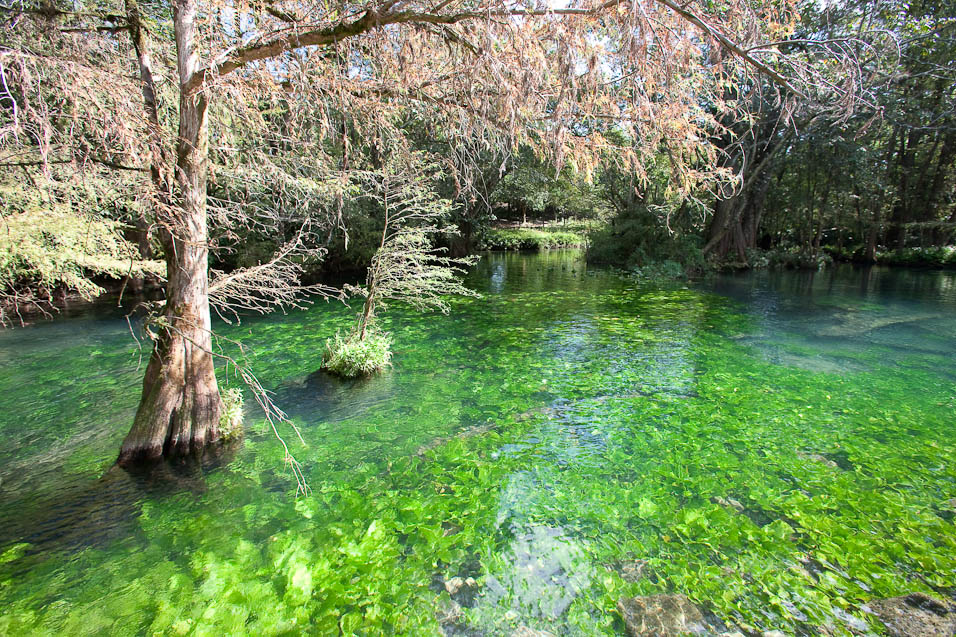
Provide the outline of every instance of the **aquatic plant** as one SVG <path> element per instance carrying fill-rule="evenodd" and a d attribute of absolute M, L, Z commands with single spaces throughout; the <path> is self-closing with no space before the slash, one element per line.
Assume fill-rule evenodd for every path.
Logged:
<path fill-rule="evenodd" d="M 220 391 L 220 395 L 222 402 L 222 407 L 220 411 L 220 434 L 222 438 L 227 440 L 235 437 L 241 434 L 242 429 L 244 400 L 243 396 L 242 389 L 238 387 L 229 387 Z"/>
<path fill-rule="evenodd" d="M 363 338 L 356 333 L 350 333 L 344 336 L 338 333 L 326 342 L 326 348 L 323 355 L 322 368 L 334 374 L 347 378 L 370 375 L 381 371 L 390 365 L 392 340 L 388 334 L 373 326 L 366 329 Z"/>

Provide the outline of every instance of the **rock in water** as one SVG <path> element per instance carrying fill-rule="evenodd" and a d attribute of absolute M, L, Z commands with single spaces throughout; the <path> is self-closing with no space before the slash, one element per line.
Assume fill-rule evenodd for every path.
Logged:
<path fill-rule="evenodd" d="M 456 576 L 444 582 L 444 586 L 449 595 L 455 595 L 465 584 L 463 578 Z"/>
<path fill-rule="evenodd" d="M 886 625 L 887 633 L 892 637 L 953 637 L 956 633 L 956 610 L 942 602 L 922 593 L 914 593 L 909 595 L 892 598 L 876 600 L 868 604 L 869 609 Z"/>
<path fill-rule="evenodd" d="M 436 617 L 441 625 L 451 625 L 458 624 L 461 620 L 463 616 L 463 612 L 461 606 L 453 600 L 443 600 L 439 599 L 436 611 Z"/>
<path fill-rule="evenodd" d="M 662 595 L 627 598 L 622 598 L 617 602 L 617 607 L 623 618 L 629 635 L 633 637 L 675 637 L 688 634 L 705 634 L 707 631 L 702 611 L 684 595 Z"/>

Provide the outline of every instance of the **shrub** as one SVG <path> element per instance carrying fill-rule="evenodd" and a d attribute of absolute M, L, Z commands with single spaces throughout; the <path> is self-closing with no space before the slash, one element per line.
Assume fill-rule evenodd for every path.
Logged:
<path fill-rule="evenodd" d="M 815 254 L 803 248 L 780 248 L 766 252 L 770 267 L 780 267 L 790 269 L 819 270 L 833 264 L 833 258 L 828 254 L 822 251 Z"/>
<path fill-rule="evenodd" d="M 641 216 L 616 218 L 615 222 L 592 234 L 588 255 L 588 263 L 615 266 L 629 271 L 665 262 L 679 263 L 685 272 L 698 273 L 707 270 L 707 265 L 701 250 L 699 237 L 685 233 L 672 233 L 654 224 L 649 218 Z"/>
<path fill-rule="evenodd" d="M 127 275 L 142 276 L 146 273 L 163 274 L 165 269 L 161 262 L 140 260 L 136 255 L 137 248 L 121 237 L 121 224 L 111 220 L 80 214 L 61 206 L 55 209 L 32 207 L 23 212 L 7 214 L 3 217 L 3 230 L 0 234 L 0 301 L 8 301 L 15 305 L 49 303 L 55 290 L 60 289 L 76 293 L 89 301 L 104 291 L 91 277 L 103 276 L 119 279 Z M 0 323 L 4 323 L 6 318 L 0 309 Z"/>
<path fill-rule="evenodd" d="M 629 273 L 633 276 L 643 281 L 650 282 L 660 282 L 664 281 L 685 279 L 687 274 L 683 266 L 675 261 L 665 260 L 666 261 L 653 262 L 643 266 L 636 266 L 630 269 Z"/>
<path fill-rule="evenodd" d="M 878 263 L 888 265 L 935 267 L 948 266 L 956 264 L 956 246 L 941 246 L 943 247 L 909 248 L 899 251 L 885 251 L 877 254 Z"/>
<path fill-rule="evenodd" d="M 534 250 L 575 247 L 580 247 L 586 245 L 586 236 L 578 231 L 551 229 L 525 228 L 499 228 L 489 230 L 479 241 L 478 248 L 482 250 Z"/>
<path fill-rule="evenodd" d="M 359 338 L 357 334 L 350 334 L 344 337 L 338 333 L 331 339 L 327 340 L 323 360 L 322 368 L 334 374 L 347 378 L 366 376 L 379 372 L 391 364 L 391 337 L 386 333 L 374 328 L 366 329 L 364 338 Z"/>
<path fill-rule="evenodd" d="M 241 389 L 237 387 L 233 387 L 224 389 L 220 394 L 222 402 L 220 417 L 220 433 L 222 438 L 227 440 L 235 437 L 242 431 L 244 397 Z"/>

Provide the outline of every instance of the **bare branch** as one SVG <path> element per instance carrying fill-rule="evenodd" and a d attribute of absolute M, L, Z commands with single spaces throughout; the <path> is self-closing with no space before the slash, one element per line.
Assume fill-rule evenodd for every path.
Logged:
<path fill-rule="evenodd" d="M 252 267 L 239 269 L 229 274 L 222 274 L 214 270 L 209 289 L 210 304 L 224 321 L 231 322 L 222 314 L 229 314 L 238 321 L 240 311 L 251 311 L 263 313 L 294 308 L 302 309 L 313 303 L 310 297 L 335 298 L 344 300 L 343 290 L 320 284 L 303 285 L 301 281 L 304 271 L 303 262 L 308 259 L 318 259 L 324 251 L 316 248 L 309 248 L 305 243 L 311 235 L 304 226 L 292 241 L 288 242 L 278 250 L 270 261 Z"/>

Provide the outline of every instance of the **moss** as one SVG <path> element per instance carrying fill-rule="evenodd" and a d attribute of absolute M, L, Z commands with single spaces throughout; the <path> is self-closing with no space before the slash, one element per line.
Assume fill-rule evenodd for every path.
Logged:
<path fill-rule="evenodd" d="M 391 335 L 373 328 L 366 331 L 364 338 L 359 338 L 357 334 L 350 334 L 344 337 L 338 333 L 326 342 L 322 368 L 334 374 L 348 378 L 371 375 L 381 371 L 391 364 Z"/>
<path fill-rule="evenodd" d="M 242 391 L 239 387 L 227 388 L 221 392 L 222 405 L 220 415 L 220 430 L 222 438 L 227 440 L 235 437 L 242 431 L 243 413 L 243 407 L 244 401 Z"/>

